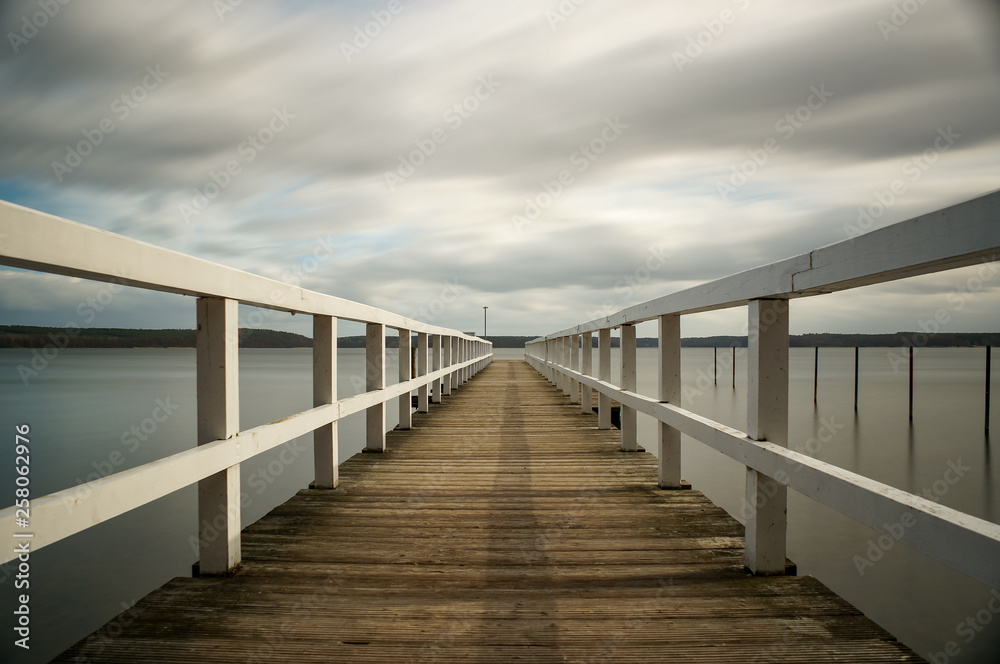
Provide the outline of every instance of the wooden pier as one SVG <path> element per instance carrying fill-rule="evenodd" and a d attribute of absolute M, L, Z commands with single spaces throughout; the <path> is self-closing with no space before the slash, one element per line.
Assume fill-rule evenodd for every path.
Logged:
<path fill-rule="evenodd" d="M 462 664 L 481 662 L 920 662 L 924 661 L 812 577 L 748 575 L 744 567 L 744 527 L 698 492 L 657 488 L 657 461 L 651 454 L 621 452 L 619 431 L 598 429 L 597 415 L 585 413 L 523 361 L 496 361 L 425 414 L 414 414 L 411 430 L 389 432 L 386 452 L 358 454 L 340 466 L 340 485 L 334 490 L 304 490 L 243 531 L 241 569 L 232 577 L 177 578 L 140 601 L 133 609 L 61 655 L 56 662 L 451 662 Z"/>

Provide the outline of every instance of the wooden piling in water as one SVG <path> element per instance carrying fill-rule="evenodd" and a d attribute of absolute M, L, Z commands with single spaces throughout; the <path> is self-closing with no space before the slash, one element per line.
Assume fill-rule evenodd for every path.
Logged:
<path fill-rule="evenodd" d="M 717 347 L 713 347 L 713 384 L 717 386 L 718 366 Z"/>
<path fill-rule="evenodd" d="M 736 347 L 735 344 L 732 348 L 732 386 L 735 390 L 736 372 Z"/>
<path fill-rule="evenodd" d="M 909 384 L 908 407 L 908 418 L 912 423 L 913 417 L 913 402 L 914 380 L 914 347 L 910 345 L 909 350 L 908 364 L 909 372 Z"/>
<path fill-rule="evenodd" d="M 818 351 L 819 349 L 818 346 L 814 348 L 814 388 L 813 392 L 814 400 L 814 404 L 818 402 Z"/>
<path fill-rule="evenodd" d="M 621 454 L 616 432 L 598 430 L 593 414 L 585 416 L 523 361 L 498 361 L 429 414 L 416 415 L 411 431 L 390 431 L 387 454 L 357 454 L 343 464 L 340 490 L 301 491 L 244 531 L 245 562 L 240 575 L 229 578 L 176 579 L 136 603 L 128 621 L 116 620 L 54 659 L 58 662 L 98 661 L 114 664 L 202 661 L 214 663 L 265 660 L 270 664 L 335 662 L 580 662 L 612 659 L 618 664 L 772 661 L 776 652 L 787 660 L 917 664 L 923 660 L 810 575 L 747 575 L 744 569 L 744 527 L 698 491 L 657 490 L 657 458 L 645 452 Z M 670 390 L 680 397 L 679 377 L 672 370 Z M 679 355 L 679 324 L 668 330 Z M 702 636 L 725 633 L 725 643 Z"/>
<path fill-rule="evenodd" d="M 985 433 L 988 434 L 990 426 L 990 406 L 991 368 L 991 346 L 986 346 L 986 368 L 985 391 Z"/>
<path fill-rule="evenodd" d="M 854 365 L 855 365 L 854 388 L 854 410 L 858 411 L 859 381 L 859 347 L 855 346 L 855 360 Z"/>

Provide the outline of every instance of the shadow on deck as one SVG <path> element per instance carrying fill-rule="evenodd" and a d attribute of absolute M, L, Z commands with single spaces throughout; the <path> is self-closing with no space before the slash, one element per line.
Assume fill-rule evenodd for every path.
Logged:
<path fill-rule="evenodd" d="M 54 661 L 145 662 L 644 662 L 923 662 L 913 653 L 812 577 L 752 577 L 743 570 L 743 527 L 697 491 L 663 491 L 656 487 L 656 459 L 648 453 L 620 453 L 618 430 L 598 431 L 596 415 L 584 414 L 523 361 L 497 361 L 427 414 L 415 415 L 412 430 L 390 432 L 386 454 L 358 454 L 341 466 L 341 486 L 333 491 L 304 490 L 243 531 L 243 569 L 231 578 L 177 578 L 134 606 L 121 635 L 111 639 L 85 639 Z"/>

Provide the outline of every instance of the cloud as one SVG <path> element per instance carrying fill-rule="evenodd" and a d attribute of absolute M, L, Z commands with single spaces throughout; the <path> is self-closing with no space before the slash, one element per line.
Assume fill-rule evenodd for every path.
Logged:
<path fill-rule="evenodd" d="M 472 330 L 488 303 L 498 332 L 533 333 L 566 327 L 610 300 L 621 306 L 838 241 L 878 192 L 903 177 L 908 188 L 872 225 L 876 226 L 945 206 L 1000 187 L 1000 128 L 994 118 L 1000 95 L 996 25 L 983 2 L 926 3 L 896 26 L 892 2 L 822 2 L 586 3 L 559 22 L 551 18 L 557 6 L 520 0 L 473 8 L 454 1 L 403 2 L 395 15 L 349 3 L 242 3 L 220 17 L 209 2 L 130 3 L 66 4 L 24 43 L 8 41 L 1 64 L 0 191 L 15 201 L 125 235 L 272 277 L 291 275 L 318 242 L 333 247 L 333 257 L 302 277 L 306 286 L 405 313 L 420 312 L 451 282 L 464 291 L 434 322 Z M 880 305 L 880 315 L 853 318 L 860 331 L 903 328 L 913 312 Z M 2 33 L 20 35 L 38 3 L 14 1 L 0 10 Z M 25 277 L 0 279 L 0 303 L 21 322 L 33 322 L 39 311 L 11 304 Z M 671 256 L 637 288 L 622 288 L 658 247 Z M 932 148 L 941 130 L 958 135 L 951 146 L 914 171 L 910 160 Z M 151 312 L 136 301 L 135 327 Z M 806 306 L 802 315 L 829 321 Z"/>

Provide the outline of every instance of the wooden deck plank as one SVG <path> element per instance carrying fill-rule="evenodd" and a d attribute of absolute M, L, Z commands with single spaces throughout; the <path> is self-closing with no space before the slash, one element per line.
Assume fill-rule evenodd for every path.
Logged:
<path fill-rule="evenodd" d="M 341 465 L 341 487 L 331 491 L 302 491 L 243 532 L 243 568 L 232 578 L 178 578 L 146 597 L 116 623 L 125 627 L 120 635 L 98 631 L 54 660 L 105 662 L 497 662 L 918 662 L 922 660 L 812 577 L 752 577 L 743 570 L 743 527 L 697 491 L 663 491 L 656 487 L 656 460 L 647 453 L 621 453 L 617 431 L 598 431 L 594 414 L 584 414 L 522 361 L 497 361 L 426 414 L 414 415 L 412 430 L 389 432 L 385 454 L 359 454 Z"/>

